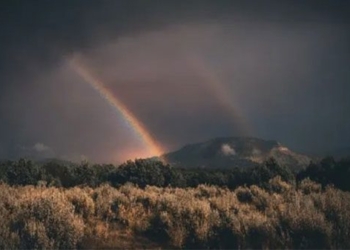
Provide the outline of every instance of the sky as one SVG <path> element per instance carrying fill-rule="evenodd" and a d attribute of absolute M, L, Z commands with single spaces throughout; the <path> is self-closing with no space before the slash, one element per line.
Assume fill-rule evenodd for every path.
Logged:
<path fill-rule="evenodd" d="M 18 1 L 3 2 L 0 12 L 0 159 L 28 156 L 58 158 L 78 161 L 84 159 L 97 162 L 118 162 L 137 157 L 146 157 L 158 151 L 150 149 L 158 148 L 165 153 L 187 144 L 224 136 L 247 136 L 276 140 L 298 152 L 317 153 L 350 147 L 350 2 L 346 1 L 171 1 L 107 1 L 65 1 Z M 90 82 L 80 74 L 72 61 L 85 71 L 95 83 Z"/>

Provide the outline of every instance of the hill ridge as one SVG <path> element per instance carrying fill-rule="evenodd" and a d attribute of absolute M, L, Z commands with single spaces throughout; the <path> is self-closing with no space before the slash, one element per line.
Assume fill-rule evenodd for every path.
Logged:
<path fill-rule="evenodd" d="M 307 166 L 311 160 L 311 158 L 302 154 L 294 152 L 284 145 L 276 140 L 268 140 L 254 137 L 244 136 L 241 137 L 237 136 L 224 137 L 220 136 L 205 141 L 187 144 L 175 151 L 164 154 L 162 157 L 166 159 L 168 163 L 177 166 L 189 168 L 201 167 L 206 168 L 220 168 L 243 167 L 250 167 L 261 163 L 265 160 L 271 157 L 275 158 L 278 163 L 285 165 L 295 170 L 298 170 Z"/>

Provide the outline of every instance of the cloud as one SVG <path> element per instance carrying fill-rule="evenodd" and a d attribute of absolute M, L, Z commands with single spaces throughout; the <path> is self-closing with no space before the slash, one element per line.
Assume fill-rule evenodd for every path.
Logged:
<path fill-rule="evenodd" d="M 258 148 L 253 148 L 252 153 L 254 156 L 260 155 L 262 153 L 261 150 L 257 149 Z"/>
<path fill-rule="evenodd" d="M 287 147 L 281 146 L 277 148 L 279 149 L 277 150 L 284 152 L 288 152 L 289 150 Z"/>
<path fill-rule="evenodd" d="M 33 146 L 33 149 L 37 152 L 43 152 L 52 151 L 51 148 L 46 145 L 42 143 L 39 142 L 37 143 Z"/>
<path fill-rule="evenodd" d="M 230 145 L 226 144 L 223 144 L 221 148 L 222 153 L 227 156 L 231 155 L 235 155 L 236 153 L 234 149 L 234 147 L 233 149 Z"/>
<path fill-rule="evenodd" d="M 142 141 L 127 125 L 114 109 L 64 62 L 74 53 L 83 54 L 83 62 L 125 105 L 143 124 L 160 144 L 166 145 L 166 151 L 173 151 L 186 144 L 220 136 L 240 136 L 240 122 L 232 110 L 209 85 L 225 87 L 235 110 L 253 127 L 251 136 L 281 141 L 293 150 L 325 150 L 334 146 L 347 146 L 350 141 L 350 120 L 347 115 L 350 104 L 347 66 L 350 62 L 348 26 L 349 15 L 345 11 L 350 3 L 332 4 L 321 4 L 315 9 L 314 4 L 288 2 L 247 4 L 242 1 L 189 1 L 185 7 L 169 1 L 84 1 L 80 2 L 64 1 L 50 2 L 34 5 L 24 0 L 16 4 L 10 3 L 0 9 L 0 15 L 6 20 L 0 29 L 5 34 L 0 51 L 0 157 L 53 154 L 57 157 L 63 155 L 79 161 L 82 154 L 97 162 L 123 161 L 127 158 L 140 157 L 145 149 Z M 200 58 L 211 73 L 203 73 L 191 64 L 187 58 L 193 55 Z M 206 75 L 214 75 L 216 79 L 205 79 Z M 28 145 L 24 150 L 15 145 Z M 233 153 L 228 146 L 224 152 Z"/>
<path fill-rule="evenodd" d="M 51 158 L 56 157 L 56 154 L 54 150 L 50 147 L 40 142 L 35 143 L 29 146 L 19 144 L 14 147 L 9 149 L 9 154 L 8 158 L 15 159 L 21 158 L 40 159 Z"/>
<path fill-rule="evenodd" d="M 37 158 L 50 158 L 55 156 L 55 153 L 53 149 L 47 145 L 43 144 L 45 143 L 37 142 L 32 147 L 28 148 L 24 148 L 28 156 L 34 157 Z"/>

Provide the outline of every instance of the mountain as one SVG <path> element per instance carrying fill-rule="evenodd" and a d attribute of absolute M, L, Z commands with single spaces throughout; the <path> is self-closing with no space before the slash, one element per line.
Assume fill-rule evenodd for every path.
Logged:
<path fill-rule="evenodd" d="M 285 146 L 274 140 L 265 140 L 256 138 L 244 137 L 224 137 L 222 138 L 217 138 L 204 142 L 187 145 L 176 151 L 168 153 L 162 156 L 169 164 L 176 166 L 188 168 L 220 168 L 243 167 L 251 167 L 259 164 L 271 157 L 275 158 L 279 164 L 289 167 L 294 170 L 298 170 L 307 166 L 311 160 L 311 158 L 305 155 L 299 154 L 292 151 Z"/>

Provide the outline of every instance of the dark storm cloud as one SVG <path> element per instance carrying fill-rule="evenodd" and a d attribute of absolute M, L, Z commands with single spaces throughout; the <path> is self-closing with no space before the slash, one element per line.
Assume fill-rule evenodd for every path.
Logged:
<path fill-rule="evenodd" d="M 187 54 L 196 54 L 209 65 L 206 70 L 215 72 L 220 80 L 215 84 L 221 84 L 235 102 L 235 108 L 246 116 L 253 128 L 252 135 L 277 139 L 299 150 L 320 150 L 319 145 L 328 146 L 340 143 L 348 144 L 349 134 L 345 128 L 349 125 L 349 119 L 345 107 L 349 106 L 349 87 L 347 83 L 349 78 L 347 44 L 348 36 L 344 31 L 344 27 L 314 23 L 307 25 L 295 25 L 286 29 L 284 25 L 272 25 L 268 23 L 252 24 L 225 24 L 215 22 L 210 25 L 191 25 L 172 27 L 165 31 L 149 33 L 123 39 L 97 49 L 92 53 L 86 55 L 93 64 L 91 68 L 97 69 L 101 76 L 142 120 L 149 124 L 163 140 L 176 145 L 190 141 L 200 140 L 209 136 L 234 134 L 239 131 L 232 129 L 233 124 L 228 121 L 230 115 L 222 109 L 220 97 L 204 84 L 205 80 L 186 61 Z M 183 125 L 183 120 L 189 122 Z M 154 113 L 148 114 L 149 109 Z"/>
<path fill-rule="evenodd" d="M 199 56 L 217 76 L 236 106 L 252 126 L 252 135 L 280 141 L 295 149 L 314 151 L 350 145 L 349 91 L 350 66 L 349 1 L 197 1 L 103 1 L 9 1 L 0 8 L 0 35 L 0 157 L 18 156 L 21 148 L 31 148 L 35 145 L 45 145 L 58 157 L 77 158 L 86 156 L 91 159 L 101 161 L 114 161 L 130 149 L 142 151 L 142 143 L 135 141 L 133 133 L 106 103 L 67 66 L 66 59 L 75 52 L 81 54 L 88 65 L 128 106 L 145 124 L 161 143 L 171 149 L 188 142 L 201 140 L 216 136 L 233 135 L 239 133 L 230 119 L 230 111 L 223 107 L 218 97 L 204 85 L 203 77 L 186 61 L 189 55 Z"/>
<path fill-rule="evenodd" d="M 269 22 L 300 23 L 316 22 L 323 23 L 327 22 L 344 23 L 349 23 L 349 4 L 345 1 L 267 1 L 259 3 L 255 1 L 208 1 L 204 0 L 180 1 L 163 1 L 159 0 L 149 1 L 136 0 L 114 1 L 105 0 L 95 1 L 85 1 L 81 0 L 71 1 L 66 0 L 58 1 L 39 0 L 34 2 L 30 1 L 8 1 L 2 4 L 1 13 L 1 36 L 2 50 L 8 50 L 9 54 L 4 53 L 11 58 L 11 53 L 16 53 L 19 58 L 22 52 L 31 56 L 35 55 L 36 59 L 48 60 L 51 55 L 56 53 L 60 54 L 95 46 L 97 42 L 102 43 L 109 39 L 132 33 L 159 28 L 176 23 L 185 23 L 198 20 L 203 22 L 213 19 L 231 19 L 238 22 L 258 22 L 265 21 Z M 57 60 L 54 56 L 53 61 Z"/>

